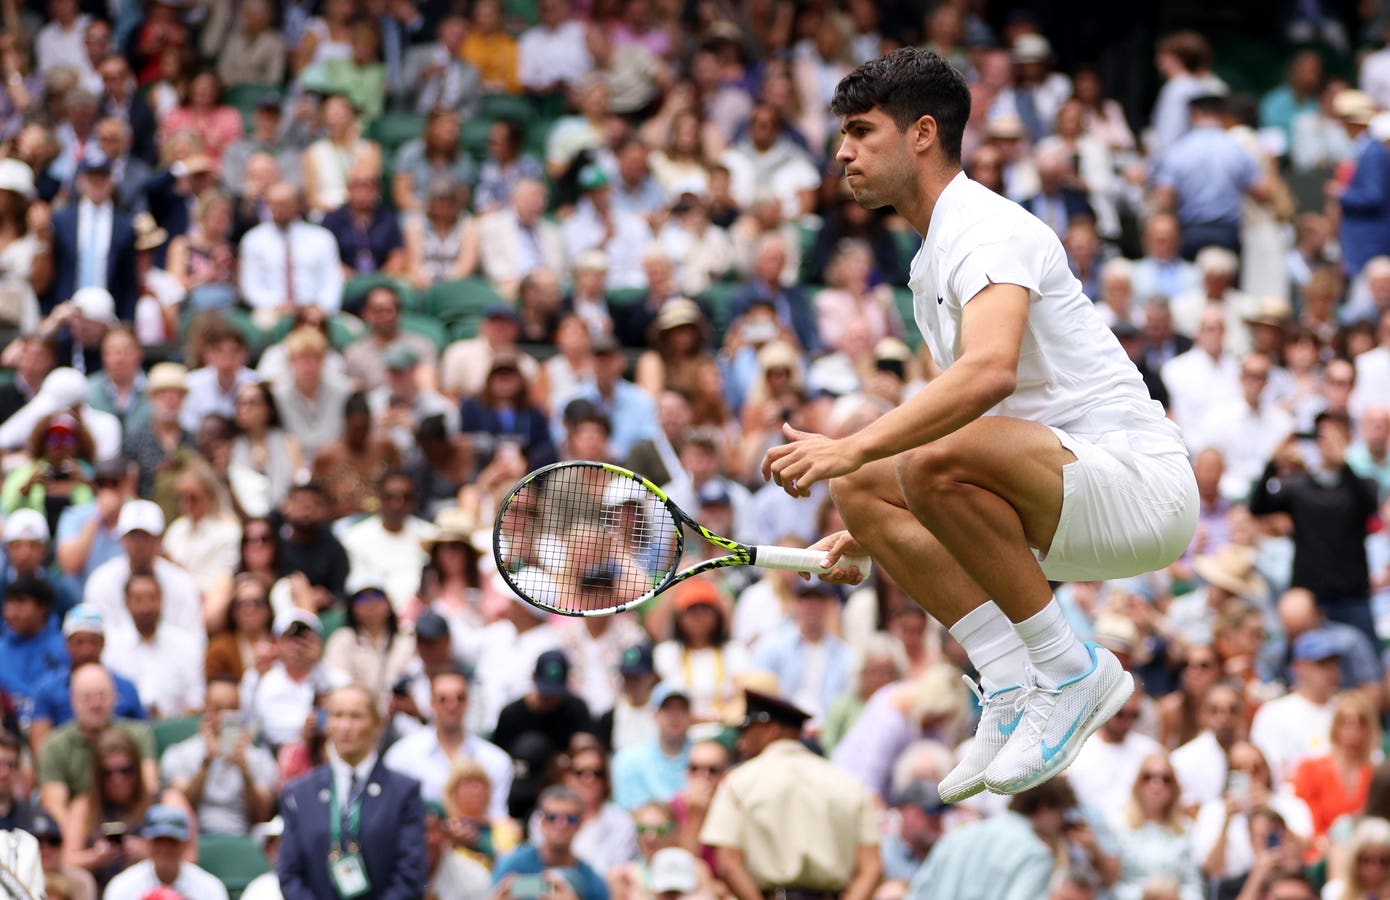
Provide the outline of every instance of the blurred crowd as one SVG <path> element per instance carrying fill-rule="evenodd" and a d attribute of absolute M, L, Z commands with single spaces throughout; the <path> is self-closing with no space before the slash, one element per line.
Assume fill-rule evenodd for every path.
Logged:
<path fill-rule="evenodd" d="M 1362 900 L 1390 895 L 1390 768 L 1383 761 L 1390 606 L 1390 51 L 1390 7 L 1305 1 L 1273 11 L 1255 43 L 1281 51 L 1263 82 L 1239 46 L 1175 27 L 1128 56 L 1128 78 L 1079 54 L 1071 27 L 1006 3 L 593 0 L 0 0 L 0 433 L 4 564 L 0 571 L 0 885 L 63 900 L 314 898 L 362 896 L 580 900 L 701 898 L 1027 900 Z M 822 486 L 800 502 L 761 482 L 757 465 L 785 424 L 838 436 L 862 427 L 938 374 L 922 347 L 904 279 L 921 239 L 890 211 L 861 209 L 844 186 L 828 99 L 852 66 L 905 43 L 932 47 L 966 73 L 974 97 L 963 162 L 969 174 L 1054 227 L 1078 279 L 1186 437 L 1203 502 L 1197 538 L 1173 567 L 1127 580 L 1056 587 L 1076 632 L 1115 651 L 1144 688 L 1090 740 L 1066 776 L 1013 799 L 986 795 L 946 807 L 934 787 L 970 738 L 977 709 L 962 648 L 882 573 L 850 590 L 785 573 L 730 568 L 689 582 L 629 614 L 580 620 L 545 615 L 511 595 L 491 555 L 496 504 L 528 470 L 561 459 L 611 460 L 645 474 L 709 529 L 744 541 L 805 547 L 841 526 Z M 686 564 L 723 552 L 691 539 Z"/>

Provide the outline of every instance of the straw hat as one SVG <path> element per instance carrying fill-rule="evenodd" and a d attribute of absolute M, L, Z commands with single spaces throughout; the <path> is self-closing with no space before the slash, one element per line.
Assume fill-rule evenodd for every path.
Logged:
<path fill-rule="evenodd" d="M 1256 597 L 1267 592 L 1266 582 L 1254 568 L 1254 550 L 1238 545 L 1225 545 L 1212 554 L 1198 555 L 1193 562 L 1193 571 L 1207 583 L 1223 589 L 1239 597 Z"/>
<path fill-rule="evenodd" d="M 432 535 L 421 539 L 421 545 L 426 553 L 431 553 L 436 546 L 446 543 L 461 543 L 469 546 L 479 553 L 489 553 L 491 549 L 491 529 L 480 527 L 478 517 L 458 507 L 449 507 L 440 511 L 436 516 L 434 522 L 436 529 Z"/>

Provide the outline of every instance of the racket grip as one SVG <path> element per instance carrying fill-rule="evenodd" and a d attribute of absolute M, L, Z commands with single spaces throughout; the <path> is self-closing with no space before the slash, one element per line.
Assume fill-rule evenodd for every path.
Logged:
<path fill-rule="evenodd" d="M 785 547 L 770 545 L 760 545 L 754 548 L 754 564 L 760 567 L 774 569 L 825 574 L 831 570 L 820 565 L 825 556 L 825 551 Z M 867 578 L 872 570 L 872 560 L 869 556 L 842 556 L 835 567 L 857 567 L 862 578 Z"/>

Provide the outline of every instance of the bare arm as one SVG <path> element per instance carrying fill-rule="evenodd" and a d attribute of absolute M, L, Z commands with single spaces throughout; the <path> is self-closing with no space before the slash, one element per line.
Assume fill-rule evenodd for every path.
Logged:
<path fill-rule="evenodd" d="M 733 896 L 739 900 L 762 900 L 763 894 L 746 868 L 742 851 L 731 847 L 717 847 L 716 852 L 716 861 L 719 872 Z"/>
<path fill-rule="evenodd" d="M 876 845 L 861 845 L 858 849 L 854 874 L 850 883 L 842 895 L 842 900 L 869 900 L 880 882 L 882 875 L 882 862 L 879 849 Z"/>

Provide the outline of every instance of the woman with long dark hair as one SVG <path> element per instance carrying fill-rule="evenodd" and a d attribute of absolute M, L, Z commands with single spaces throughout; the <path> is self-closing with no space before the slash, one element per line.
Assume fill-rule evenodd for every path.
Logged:
<path fill-rule="evenodd" d="M 743 645 L 730 639 L 729 618 L 717 589 L 712 582 L 695 579 L 682 584 L 674 593 L 675 615 L 671 638 L 656 645 L 653 655 L 654 666 L 661 679 L 680 686 L 689 693 L 695 718 L 708 721 L 718 720 L 724 706 L 735 698 L 734 677 L 753 667 L 751 656 Z"/>
<path fill-rule="evenodd" d="M 208 683 L 217 678 L 228 678 L 239 682 L 247 669 L 269 663 L 272 650 L 272 626 L 274 614 L 269 596 L 269 584 L 261 576 L 243 571 L 234 578 L 231 600 L 227 607 L 221 630 L 210 639 L 205 656 L 205 675 Z M 248 522 L 248 530 L 254 525 Z"/>
<path fill-rule="evenodd" d="M 325 669 L 373 691 L 384 715 L 389 708 L 393 686 L 407 671 L 415 655 L 415 639 L 412 627 L 399 621 L 385 592 L 375 580 L 356 575 L 349 583 L 345 626 L 333 632 L 325 644 L 323 662 Z"/>
<path fill-rule="evenodd" d="M 263 381 L 241 387 L 236 394 L 236 435 L 233 440 L 229 465 L 238 471 L 253 473 L 264 479 L 264 497 L 257 491 L 257 500 L 252 503 L 250 487 L 236 493 L 246 512 L 256 515 L 264 515 L 281 503 L 304 464 L 302 451 L 296 438 L 283 428 L 279 411 L 269 383 Z M 248 502 L 255 508 L 247 509 Z"/>

